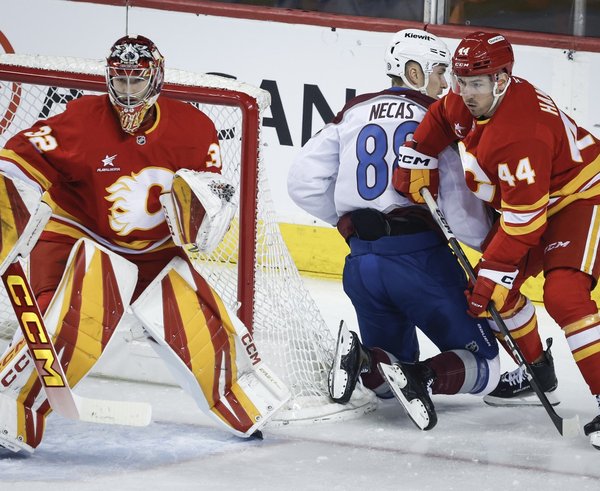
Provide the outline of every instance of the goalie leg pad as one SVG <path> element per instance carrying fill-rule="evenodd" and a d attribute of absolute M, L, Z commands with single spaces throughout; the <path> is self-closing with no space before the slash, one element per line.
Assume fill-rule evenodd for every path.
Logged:
<path fill-rule="evenodd" d="M 89 371 L 105 350 L 130 300 L 137 279 L 137 268 L 133 264 L 87 239 L 81 239 L 75 244 L 67 262 L 65 272 L 44 317 L 48 333 L 52 338 L 70 387 L 74 387 Z M 8 349 L 0 359 L 0 396 L 14 400 L 16 404 L 2 403 L 2 412 L 12 412 L 13 416 L 7 416 L 0 412 L 4 441 L 21 441 L 32 449 L 41 443 L 44 427 L 44 419 L 51 411 L 45 392 L 39 380 L 24 339 L 21 338 Z"/>
<path fill-rule="evenodd" d="M 56 334 L 55 348 L 57 352 L 62 352 L 62 365 L 69 364 L 65 370 L 70 386 L 74 387 L 98 360 L 105 349 L 130 302 L 137 280 L 137 267 L 122 257 L 88 239 L 80 239 L 74 246 L 69 257 L 62 279 L 44 317 L 48 331 Z"/>
<path fill-rule="evenodd" d="M 41 442 L 45 426 L 45 417 L 49 412 L 49 405 L 44 397 L 38 397 L 42 388 L 34 368 L 25 340 L 21 338 L 19 342 L 8 347 L 0 360 L 0 445 L 15 452 L 22 450 L 31 453 Z"/>
<path fill-rule="evenodd" d="M 0 215 L 2 219 L 0 223 L 0 274 L 4 272 L 10 263 L 15 261 L 18 256 L 25 257 L 29 254 L 37 241 L 45 225 L 50 218 L 52 211 L 49 205 L 42 201 L 38 192 L 31 190 L 25 186 L 16 186 L 14 181 L 0 173 Z"/>
<path fill-rule="evenodd" d="M 45 423 L 45 419 L 44 415 L 25 407 L 23 403 L 17 400 L 0 393 L 0 447 L 3 447 L 16 453 L 22 451 L 31 454 L 41 439 L 44 429 Z M 27 434 L 30 434 L 29 443 L 27 441 Z"/>
<path fill-rule="evenodd" d="M 187 262 L 180 258 L 174 258 L 132 305 L 133 312 L 139 318 L 154 341 L 153 347 L 165 362 L 182 388 L 192 396 L 198 406 L 220 424 L 237 436 L 248 437 L 265 425 L 268 420 L 290 397 L 290 393 L 283 383 L 263 362 L 250 334 L 242 323 L 225 306 L 217 294 Z"/>

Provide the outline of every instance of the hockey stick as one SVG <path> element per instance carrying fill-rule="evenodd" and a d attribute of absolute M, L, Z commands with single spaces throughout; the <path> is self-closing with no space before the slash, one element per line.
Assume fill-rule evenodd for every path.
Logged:
<path fill-rule="evenodd" d="M 577 415 L 571 418 L 561 418 L 556 412 L 542 389 L 530 365 L 525 359 L 520 349 L 514 340 L 508 328 L 504 322 L 493 302 L 490 302 L 487 309 L 492 318 L 500 330 L 514 358 L 520 367 L 524 368 L 528 379 L 534 391 L 560 434 L 566 437 L 573 437 L 579 435 L 579 419 Z M 465 253 L 456 237 L 453 233 L 443 213 L 432 196 L 428 188 L 424 187 L 419 190 L 432 215 L 442 230 L 458 260 L 472 282 L 476 281 L 477 276 Z"/>
<path fill-rule="evenodd" d="M 151 419 L 151 407 L 148 403 L 103 400 L 86 398 L 74 394 L 70 387 L 51 338 L 48 333 L 31 287 L 19 261 L 15 259 L 1 276 L 14 310 L 39 378 L 53 410 L 66 418 L 97 423 L 126 425 L 131 426 L 147 426 Z"/>

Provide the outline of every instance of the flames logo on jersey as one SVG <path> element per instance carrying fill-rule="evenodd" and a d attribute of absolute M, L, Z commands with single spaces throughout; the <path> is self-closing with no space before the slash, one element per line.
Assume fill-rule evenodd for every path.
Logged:
<path fill-rule="evenodd" d="M 156 211 L 152 212 L 149 204 L 154 195 L 157 200 L 158 193 L 151 194 L 152 190 L 160 189 L 160 192 L 170 191 L 173 178 L 173 172 L 165 168 L 151 167 L 143 170 L 139 173 L 133 173 L 129 176 L 124 176 L 105 189 L 110 194 L 104 198 L 113 203 L 110 209 L 109 221 L 111 228 L 121 236 L 126 236 L 135 230 L 151 230 L 166 221 L 161 206 L 156 206 Z"/>
<path fill-rule="evenodd" d="M 466 135 L 465 133 L 466 127 L 461 125 L 460 123 L 455 123 L 454 126 L 454 131 L 457 137 L 461 139 L 464 139 Z"/>

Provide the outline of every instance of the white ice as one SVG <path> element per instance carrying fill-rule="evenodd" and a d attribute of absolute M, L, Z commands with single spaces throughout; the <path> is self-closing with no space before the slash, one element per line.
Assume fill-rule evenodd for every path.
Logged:
<path fill-rule="evenodd" d="M 357 489 L 398 490 L 562 490 L 600 490 L 600 452 L 593 449 L 584 434 L 567 440 L 559 435 L 542 407 L 515 408 L 491 408 L 474 396 L 434 396 L 439 422 L 433 430 L 423 433 L 411 423 L 395 401 L 386 401 L 374 412 L 350 421 L 266 428 L 263 440 L 241 440 L 218 429 L 198 411 L 190 398 L 178 388 L 121 382 L 89 377 L 76 389 L 81 395 L 152 402 L 154 412 L 153 422 L 146 428 L 129 428 L 68 421 L 56 415 L 49 416 L 45 439 L 32 456 L 27 457 L 0 450 L 0 490 L 114 490 L 302 490 L 352 490 Z M 554 353 L 559 381 L 558 392 L 562 402 L 555 410 L 568 418 L 578 414 L 583 425 L 597 415 L 598 409 L 574 363 L 563 335 L 544 310 L 539 309 L 542 336 L 554 336 Z M 345 318 L 351 329 L 356 329 L 356 319 L 339 281 L 304 279 L 330 326 L 336 326 L 341 318 Z M 424 358 L 436 352 L 427 339 L 422 339 L 422 354 Z M 502 369 L 511 369 L 515 366 L 504 353 Z"/>

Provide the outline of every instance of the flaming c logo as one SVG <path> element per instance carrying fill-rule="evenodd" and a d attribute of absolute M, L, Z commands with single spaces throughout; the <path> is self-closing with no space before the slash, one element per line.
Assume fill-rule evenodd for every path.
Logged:
<path fill-rule="evenodd" d="M 10 125 L 16 113 L 21 97 L 21 85 L 15 82 L 7 82 L 7 87 L 10 83 L 10 96 L 6 108 L 0 106 L 0 114 L 2 114 L 0 121 L 0 135 L 2 135 Z M 10 43 L 4 34 L 0 30 L 0 46 L 5 53 L 14 53 L 14 50 Z M 3 102 L 1 106 L 4 106 Z"/>

